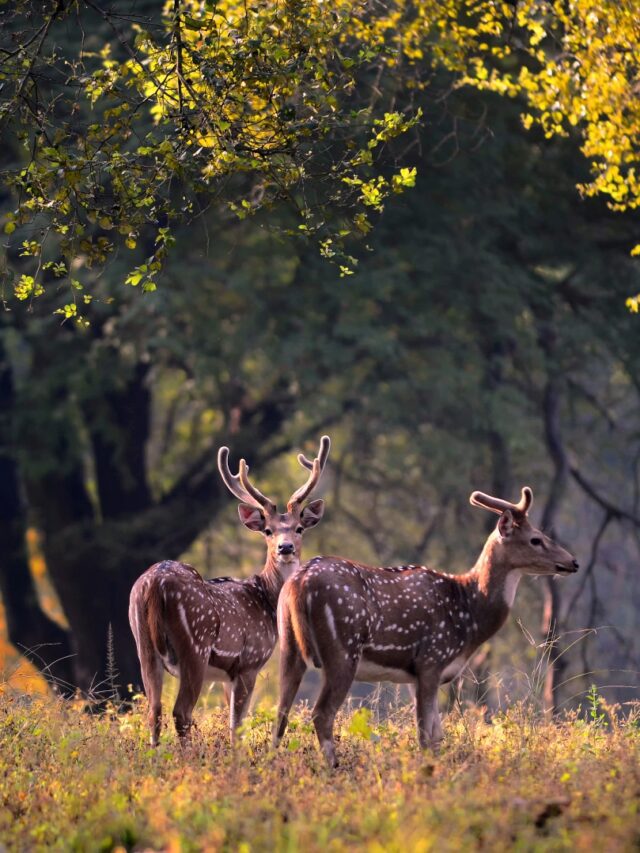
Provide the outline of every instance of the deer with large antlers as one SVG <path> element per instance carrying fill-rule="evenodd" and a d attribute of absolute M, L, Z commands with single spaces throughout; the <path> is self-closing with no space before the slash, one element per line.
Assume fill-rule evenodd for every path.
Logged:
<path fill-rule="evenodd" d="M 322 519 L 325 502 L 317 500 L 303 505 L 318 483 L 330 450 L 330 439 L 323 435 L 318 456 L 311 462 L 300 454 L 301 465 L 311 470 L 307 481 L 289 497 L 286 513 L 278 513 L 277 506 L 250 482 L 246 460 L 240 459 L 238 474 L 233 475 L 228 466 L 228 447 L 221 447 L 218 456 L 219 471 L 227 488 L 240 502 L 238 509 L 242 524 L 266 537 L 267 553 L 264 568 L 259 574 L 243 580 L 225 577 L 206 580 L 189 564 L 166 560 L 153 565 L 135 582 L 130 595 L 129 620 L 136 641 L 144 688 L 149 704 L 149 721 L 152 747 L 157 745 L 161 726 L 161 695 L 164 670 L 181 680 L 173 712 L 176 730 L 181 739 L 188 735 L 192 722 L 192 713 L 205 680 L 222 682 L 230 711 L 231 739 L 247 711 L 257 676 L 272 654 L 277 639 L 276 610 L 278 597 L 284 581 L 300 564 L 302 535 Z"/>
<path fill-rule="evenodd" d="M 578 563 L 571 554 L 529 523 L 528 513 L 532 503 L 532 490 L 526 486 L 517 505 L 476 491 L 470 496 L 471 503 L 499 514 L 498 526 L 489 536 L 473 569 L 462 575 L 445 574 L 423 566 L 371 567 L 339 557 L 316 557 L 302 566 L 285 584 L 279 600 L 278 621 L 280 640 L 280 699 L 274 731 L 274 746 L 278 745 L 286 729 L 289 712 L 306 667 L 322 668 L 323 684 L 312 714 L 321 748 L 331 766 L 337 766 L 333 733 L 335 717 L 354 680 L 375 682 L 386 681 L 413 684 L 415 691 L 418 734 L 421 747 L 436 746 L 443 737 L 437 699 L 438 687 L 456 678 L 479 646 L 497 632 L 508 616 L 521 575 L 568 575 L 578 570 Z"/>

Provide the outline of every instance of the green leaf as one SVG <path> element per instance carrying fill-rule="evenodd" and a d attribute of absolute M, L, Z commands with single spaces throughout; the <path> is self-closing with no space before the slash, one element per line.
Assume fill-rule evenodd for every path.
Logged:
<path fill-rule="evenodd" d="M 77 316 L 77 306 L 73 303 L 69 303 L 60 308 L 54 311 L 54 314 L 59 315 L 63 315 L 65 319 L 73 318 Z"/>
<path fill-rule="evenodd" d="M 374 734 L 372 727 L 370 725 L 370 721 L 372 714 L 371 710 L 363 707 L 356 710 L 352 717 L 348 730 L 350 734 L 360 737 L 366 740 L 370 740 Z"/>
<path fill-rule="evenodd" d="M 193 30 L 199 30 L 203 28 L 203 22 L 197 20 L 189 16 L 184 16 L 184 23 L 187 28 Z"/>

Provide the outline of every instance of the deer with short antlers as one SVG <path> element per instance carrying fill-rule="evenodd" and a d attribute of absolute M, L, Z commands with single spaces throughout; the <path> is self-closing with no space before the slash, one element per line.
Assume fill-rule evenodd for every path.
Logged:
<path fill-rule="evenodd" d="M 264 568 L 259 574 L 243 580 L 225 577 L 206 580 L 189 564 L 166 560 L 153 565 L 135 582 L 130 595 L 129 620 L 136 641 L 144 688 L 149 704 L 149 721 L 152 747 L 157 745 L 161 726 L 161 695 L 164 669 L 181 680 L 173 712 L 176 730 L 181 739 L 188 735 L 192 722 L 192 713 L 205 680 L 222 682 L 229 707 L 231 740 L 246 713 L 258 673 L 270 658 L 277 639 L 276 610 L 278 597 L 284 581 L 300 564 L 302 535 L 322 519 L 325 502 L 317 500 L 303 505 L 318 483 L 330 451 L 330 439 L 323 435 L 318 455 L 312 462 L 300 455 L 310 473 L 306 482 L 291 495 L 285 513 L 278 513 L 277 506 L 249 481 L 246 460 L 240 459 L 238 474 L 233 475 L 228 466 L 228 447 L 221 447 L 218 456 L 219 471 L 227 488 L 240 502 L 238 509 L 241 521 L 250 530 L 262 533 L 266 540 L 267 552 Z"/>
<path fill-rule="evenodd" d="M 423 748 L 436 746 L 443 736 L 436 694 L 439 687 L 457 677 L 478 647 L 496 633 L 508 616 L 521 575 L 567 575 L 578 570 L 578 563 L 570 553 L 532 526 L 527 517 L 532 503 L 532 490 L 526 486 L 517 505 L 476 491 L 471 495 L 470 502 L 500 515 L 496 528 L 489 536 L 473 569 L 462 575 L 445 574 L 423 566 L 371 567 L 339 557 L 317 557 L 304 564 L 284 585 L 277 608 L 280 640 L 280 699 L 274 731 L 274 746 L 278 745 L 286 729 L 289 712 L 306 667 L 322 668 L 323 683 L 312 714 L 318 739 L 330 766 L 337 766 L 333 733 L 335 717 L 354 680 L 375 682 L 388 681 L 414 685 L 419 742 Z"/>

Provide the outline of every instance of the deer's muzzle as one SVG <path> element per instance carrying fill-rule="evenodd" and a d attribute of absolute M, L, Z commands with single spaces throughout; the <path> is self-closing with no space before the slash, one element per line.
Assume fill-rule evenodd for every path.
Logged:
<path fill-rule="evenodd" d="M 579 563 L 574 558 L 571 565 L 561 564 L 556 564 L 555 568 L 557 572 L 567 574 L 572 574 L 577 572 L 579 567 Z"/>

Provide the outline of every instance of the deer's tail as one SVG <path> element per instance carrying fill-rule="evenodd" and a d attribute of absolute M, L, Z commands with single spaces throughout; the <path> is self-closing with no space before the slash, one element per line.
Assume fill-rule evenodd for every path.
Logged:
<path fill-rule="evenodd" d="M 163 629 L 164 615 L 164 598 L 159 584 L 152 582 L 147 587 L 145 591 L 143 600 L 144 612 L 144 623 L 147 629 L 152 644 L 161 656 L 165 656 L 167 652 L 165 633 Z"/>
<path fill-rule="evenodd" d="M 303 658 L 308 662 L 316 662 L 317 656 L 314 652 L 315 648 L 310 621 L 303 588 L 301 582 L 294 582 L 289 585 L 285 595 L 284 606 L 284 619 L 285 623 L 281 628 L 281 637 L 287 637 L 290 633 Z"/>

